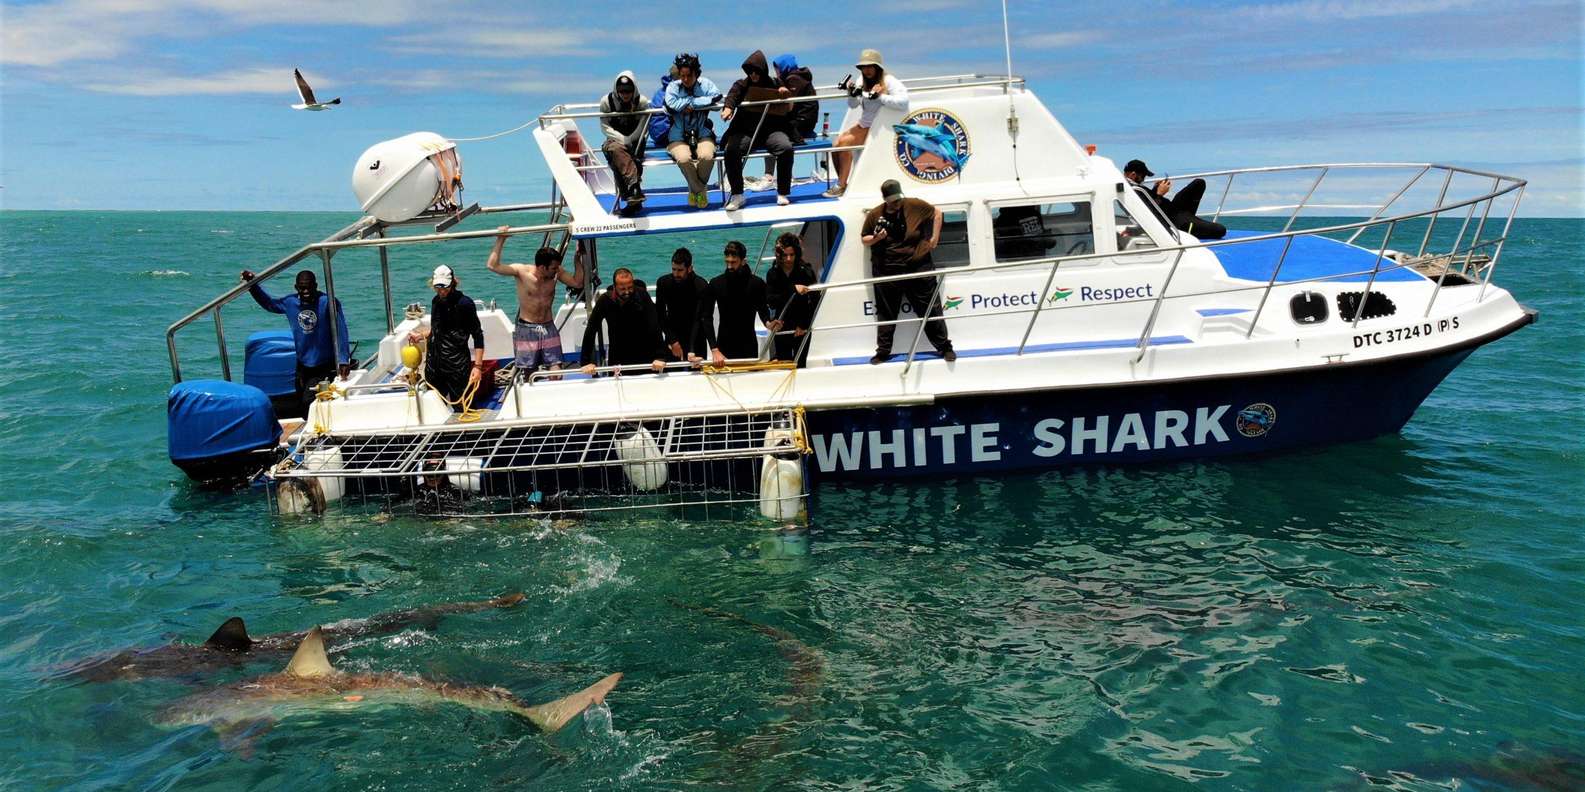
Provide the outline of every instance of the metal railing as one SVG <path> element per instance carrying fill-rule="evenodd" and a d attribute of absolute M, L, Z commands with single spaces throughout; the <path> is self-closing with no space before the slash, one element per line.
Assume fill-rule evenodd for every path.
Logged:
<path fill-rule="evenodd" d="M 1434 256 L 1443 264 L 1424 311 L 1427 316 L 1456 263 L 1463 278 L 1482 284 L 1476 300 L 1483 299 L 1526 186 L 1525 180 L 1455 166 L 1417 163 L 1337 163 L 1223 171 L 1178 177 L 1184 179 L 1226 176 L 1230 186 L 1222 191 L 1224 205 L 1233 177 L 1242 174 L 1317 171 L 1318 175 L 1299 202 L 1273 208 L 1291 212 L 1280 231 L 1241 238 L 1187 243 L 1136 250 L 979 263 L 915 273 L 871 277 L 819 284 L 810 288 L 812 292 L 871 287 L 877 284 L 932 278 L 935 283 L 926 316 L 820 325 L 818 315 L 807 334 L 865 327 L 912 324 L 918 325 L 901 375 L 909 372 L 927 321 L 944 320 L 938 299 L 945 277 L 1018 267 L 1049 266 L 1044 288 L 1034 308 L 1023 307 L 954 315 L 955 320 L 1029 314 L 1016 354 L 1024 354 L 1038 318 L 1045 312 L 1148 303 L 1151 307 L 1135 345 L 1134 363 L 1142 359 L 1185 252 L 1193 249 L 1226 247 L 1283 240 L 1283 247 L 1265 284 L 1170 294 L 1170 299 L 1187 299 L 1260 290 L 1261 296 L 1245 337 L 1251 337 L 1297 237 L 1351 233 L 1345 243 L 1350 244 L 1369 229 L 1384 229 L 1372 268 L 1285 281 L 1286 285 L 1335 281 L 1362 276 L 1369 278 L 1349 321 L 1355 327 L 1363 317 L 1368 298 L 1381 274 L 1414 266 L 1424 259 L 1438 217 L 1464 209 L 1465 223 L 1447 251 Z M 1173 259 L 1155 297 L 1094 304 L 1048 306 L 1045 297 L 1061 265 L 1098 261 L 1156 260 L 1163 254 L 1173 254 Z M 1294 230 L 1293 225 L 1304 209 L 1336 205 L 1310 203 L 1330 171 L 1370 168 L 1409 168 L 1417 171 L 1409 181 L 1380 203 L 1346 205 L 1376 209 L 1367 220 Z M 1431 208 L 1387 217 L 1380 216 L 1430 170 L 1446 173 L 1438 197 Z M 1416 253 L 1391 260 L 1389 244 L 1400 225 L 1425 218 L 1427 227 Z M 1478 195 L 1449 201 L 1446 194 L 1454 176 L 1459 174 L 1494 179 L 1491 187 Z M 1480 238 L 1495 201 L 1513 195 L 1501 236 L 1486 240 Z M 1482 216 L 1468 245 L 1464 244 L 1468 223 L 1478 207 Z M 1223 213 L 1219 203 L 1218 214 L 1252 213 L 1249 209 Z M 1486 248 L 1492 251 L 1484 261 L 1477 259 Z"/>

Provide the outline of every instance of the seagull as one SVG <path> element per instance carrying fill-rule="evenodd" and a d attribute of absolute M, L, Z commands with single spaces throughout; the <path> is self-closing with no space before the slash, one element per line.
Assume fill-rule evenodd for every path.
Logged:
<path fill-rule="evenodd" d="M 294 68 L 294 75 L 302 103 L 291 105 L 292 109 L 315 111 L 320 111 L 328 109 L 334 105 L 340 104 L 341 100 L 339 97 L 324 103 L 317 102 L 311 88 L 298 70 Z"/>

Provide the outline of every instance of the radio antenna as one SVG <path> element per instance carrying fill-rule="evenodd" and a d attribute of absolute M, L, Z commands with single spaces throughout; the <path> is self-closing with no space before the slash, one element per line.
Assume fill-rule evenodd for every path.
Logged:
<path fill-rule="evenodd" d="M 1006 0 L 1001 0 L 1004 34 L 1004 49 L 1006 60 L 1006 76 L 1004 86 L 1004 92 L 1008 95 L 1009 101 L 1008 132 L 1015 142 L 1018 134 L 1018 122 L 1011 89 L 1013 80 L 1013 73 L 1011 65 L 1011 52 L 1009 26 Z"/>

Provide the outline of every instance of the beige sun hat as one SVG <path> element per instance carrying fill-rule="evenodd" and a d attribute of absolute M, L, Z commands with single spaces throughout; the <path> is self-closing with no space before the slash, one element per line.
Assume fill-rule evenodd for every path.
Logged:
<path fill-rule="evenodd" d="M 869 66 L 884 67 L 881 54 L 878 50 L 872 49 L 862 49 L 855 67 Z"/>

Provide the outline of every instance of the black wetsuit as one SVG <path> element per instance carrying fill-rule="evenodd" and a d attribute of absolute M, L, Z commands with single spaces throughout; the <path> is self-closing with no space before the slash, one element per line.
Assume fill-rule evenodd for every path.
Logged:
<path fill-rule="evenodd" d="M 1152 189 L 1142 185 L 1138 186 L 1161 210 L 1175 227 L 1203 240 L 1214 240 L 1224 238 L 1227 232 L 1226 226 L 1196 216 L 1207 185 L 1203 179 L 1194 179 L 1170 199 L 1161 196 Z"/>
<path fill-rule="evenodd" d="M 438 295 L 432 299 L 431 316 L 431 332 L 429 337 L 424 376 L 429 384 L 449 400 L 456 401 L 466 389 L 472 365 L 472 357 L 469 346 L 470 338 L 475 349 L 484 349 L 484 336 L 474 301 L 453 288 L 444 298 Z"/>
<path fill-rule="evenodd" d="M 759 345 L 753 320 L 757 314 L 763 321 L 771 318 L 766 303 L 766 283 L 744 265 L 713 278 L 710 282 L 706 301 L 701 309 L 701 328 L 708 343 L 719 350 L 728 358 L 759 358 Z M 714 327 L 713 315 L 718 310 L 720 317 L 719 328 Z"/>
<path fill-rule="evenodd" d="M 669 358 L 660 329 L 656 310 L 643 282 L 635 280 L 633 294 L 625 301 L 617 300 L 612 290 L 608 290 L 598 298 L 589 316 L 584 335 L 580 359 L 583 364 L 600 363 L 596 359 L 596 340 L 603 322 L 605 327 L 606 365 L 639 365 Z"/>
<path fill-rule="evenodd" d="M 767 273 L 766 280 L 767 307 L 773 319 L 779 319 L 783 325 L 775 337 L 773 360 L 792 360 L 797 354 L 799 366 L 803 365 L 807 358 L 806 338 L 795 335 L 792 331 L 810 327 L 820 295 L 814 293 L 799 295 L 793 287 L 797 285 L 812 286 L 819 279 L 811 264 L 799 259 L 789 274 L 778 265 L 773 265 Z"/>
<path fill-rule="evenodd" d="M 699 309 L 706 302 L 709 285 L 707 281 L 691 271 L 686 280 L 679 280 L 670 274 L 660 277 L 657 282 L 655 302 L 667 346 L 674 342 L 682 346 L 684 360 L 690 352 L 702 357 L 706 354 L 705 340 L 699 328 L 701 315 Z"/>

